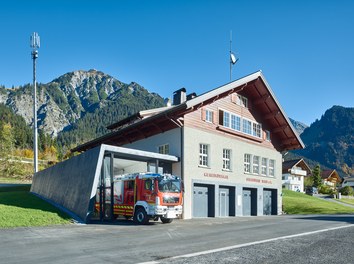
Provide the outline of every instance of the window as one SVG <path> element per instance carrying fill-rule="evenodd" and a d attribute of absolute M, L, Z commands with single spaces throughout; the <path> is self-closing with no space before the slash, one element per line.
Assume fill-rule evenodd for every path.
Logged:
<path fill-rule="evenodd" d="M 224 112 L 223 121 L 223 125 L 226 127 L 230 127 L 230 113 L 226 112 Z"/>
<path fill-rule="evenodd" d="M 270 131 L 269 130 L 265 130 L 266 136 L 266 140 L 270 142 L 271 140 L 270 135 Z"/>
<path fill-rule="evenodd" d="M 209 145 L 205 144 L 200 144 L 199 153 L 199 165 L 204 167 L 208 167 L 209 165 L 208 155 L 209 151 Z"/>
<path fill-rule="evenodd" d="M 213 111 L 209 110 L 206 110 L 205 113 L 205 121 L 208 122 L 213 123 Z"/>
<path fill-rule="evenodd" d="M 252 172 L 255 174 L 259 174 L 259 165 L 260 157 L 258 156 L 253 156 Z"/>
<path fill-rule="evenodd" d="M 247 134 L 252 135 L 252 128 L 251 130 L 252 124 L 251 126 L 252 122 L 251 121 L 244 119 L 243 120 L 243 125 L 242 132 L 246 133 Z"/>
<path fill-rule="evenodd" d="M 244 172 L 246 173 L 250 173 L 251 171 L 250 163 L 251 161 L 251 155 L 249 154 L 244 154 Z"/>
<path fill-rule="evenodd" d="M 238 131 L 241 131 L 241 119 L 240 117 L 235 115 L 231 115 L 231 128 Z"/>
<path fill-rule="evenodd" d="M 240 116 L 223 110 L 219 110 L 219 125 L 229 128 L 233 130 L 241 132 L 258 138 L 262 138 L 262 128 L 261 124 L 258 123 L 241 117 Z"/>
<path fill-rule="evenodd" d="M 163 154 L 169 154 L 169 144 L 163 144 L 165 145 L 160 145 L 158 148 L 158 153 Z"/>
<path fill-rule="evenodd" d="M 257 123 L 253 123 L 253 136 L 259 137 L 260 139 L 261 135 L 261 125 Z"/>
<path fill-rule="evenodd" d="M 270 176 L 274 177 L 275 175 L 274 170 L 275 164 L 275 160 L 270 159 L 269 162 L 269 168 L 268 166 L 269 176 Z"/>
<path fill-rule="evenodd" d="M 267 174 L 267 165 L 268 161 L 267 163 L 267 158 L 263 158 L 262 156 L 261 170 L 261 174 L 266 176 Z"/>
<path fill-rule="evenodd" d="M 223 149 L 223 169 L 226 170 L 231 170 L 231 150 L 229 149 Z"/>
<path fill-rule="evenodd" d="M 248 99 L 245 97 L 241 95 L 237 95 L 236 104 L 244 107 L 248 108 Z"/>

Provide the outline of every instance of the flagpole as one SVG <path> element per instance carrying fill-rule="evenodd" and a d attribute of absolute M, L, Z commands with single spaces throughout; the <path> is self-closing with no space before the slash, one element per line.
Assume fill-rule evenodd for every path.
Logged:
<path fill-rule="evenodd" d="M 232 62 L 231 58 L 232 48 L 232 30 L 230 30 L 230 57 L 229 55 L 230 61 L 230 83 L 232 80 Z"/>

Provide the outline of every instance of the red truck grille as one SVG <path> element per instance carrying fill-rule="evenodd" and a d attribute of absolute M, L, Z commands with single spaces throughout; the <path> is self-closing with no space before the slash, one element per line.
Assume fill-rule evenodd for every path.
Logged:
<path fill-rule="evenodd" d="M 179 197 L 163 197 L 163 203 L 179 203 Z"/>

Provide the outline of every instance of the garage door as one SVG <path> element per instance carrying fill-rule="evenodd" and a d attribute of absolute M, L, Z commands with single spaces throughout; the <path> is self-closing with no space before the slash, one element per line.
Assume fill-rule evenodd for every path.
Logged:
<path fill-rule="evenodd" d="M 208 187 L 200 186 L 194 186 L 193 189 L 193 217 L 208 217 Z"/>
<path fill-rule="evenodd" d="M 243 216 L 250 216 L 251 214 L 251 190 L 247 190 L 245 188 L 243 191 L 243 198 L 242 202 Z"/>
<path fill-rule="evenodd" d="M 229 202 L 230 198 L 229 193 L 229 189 L 220 188 L 219 191 L 219 215 L 220 217 L 224 217 L 229 216 Z"/>
<path fill-rule="evenodd" d="M 270 190 L 263 190 L 263 214 L 266 215 L 271 215 L 272 213 L 272 191 Z"/>

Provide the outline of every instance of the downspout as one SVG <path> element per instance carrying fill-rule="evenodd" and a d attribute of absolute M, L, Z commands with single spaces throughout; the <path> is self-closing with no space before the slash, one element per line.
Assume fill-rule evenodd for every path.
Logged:
<path fill-rule="evenodd" d="M 181 149 L 181 157 L 180 161 L 181 171 L 181 177 L 183 189 L 182 196 L 183 201 L 185 200 L 184 197 L 184 190 L 185 186 L 184 175 L 184 126 L 181 126 L 180 128 L 181 132 L 180 130 Z M 184 205 L 183 203 L 182 218 L 183 220 L 184 218 Z"/>

